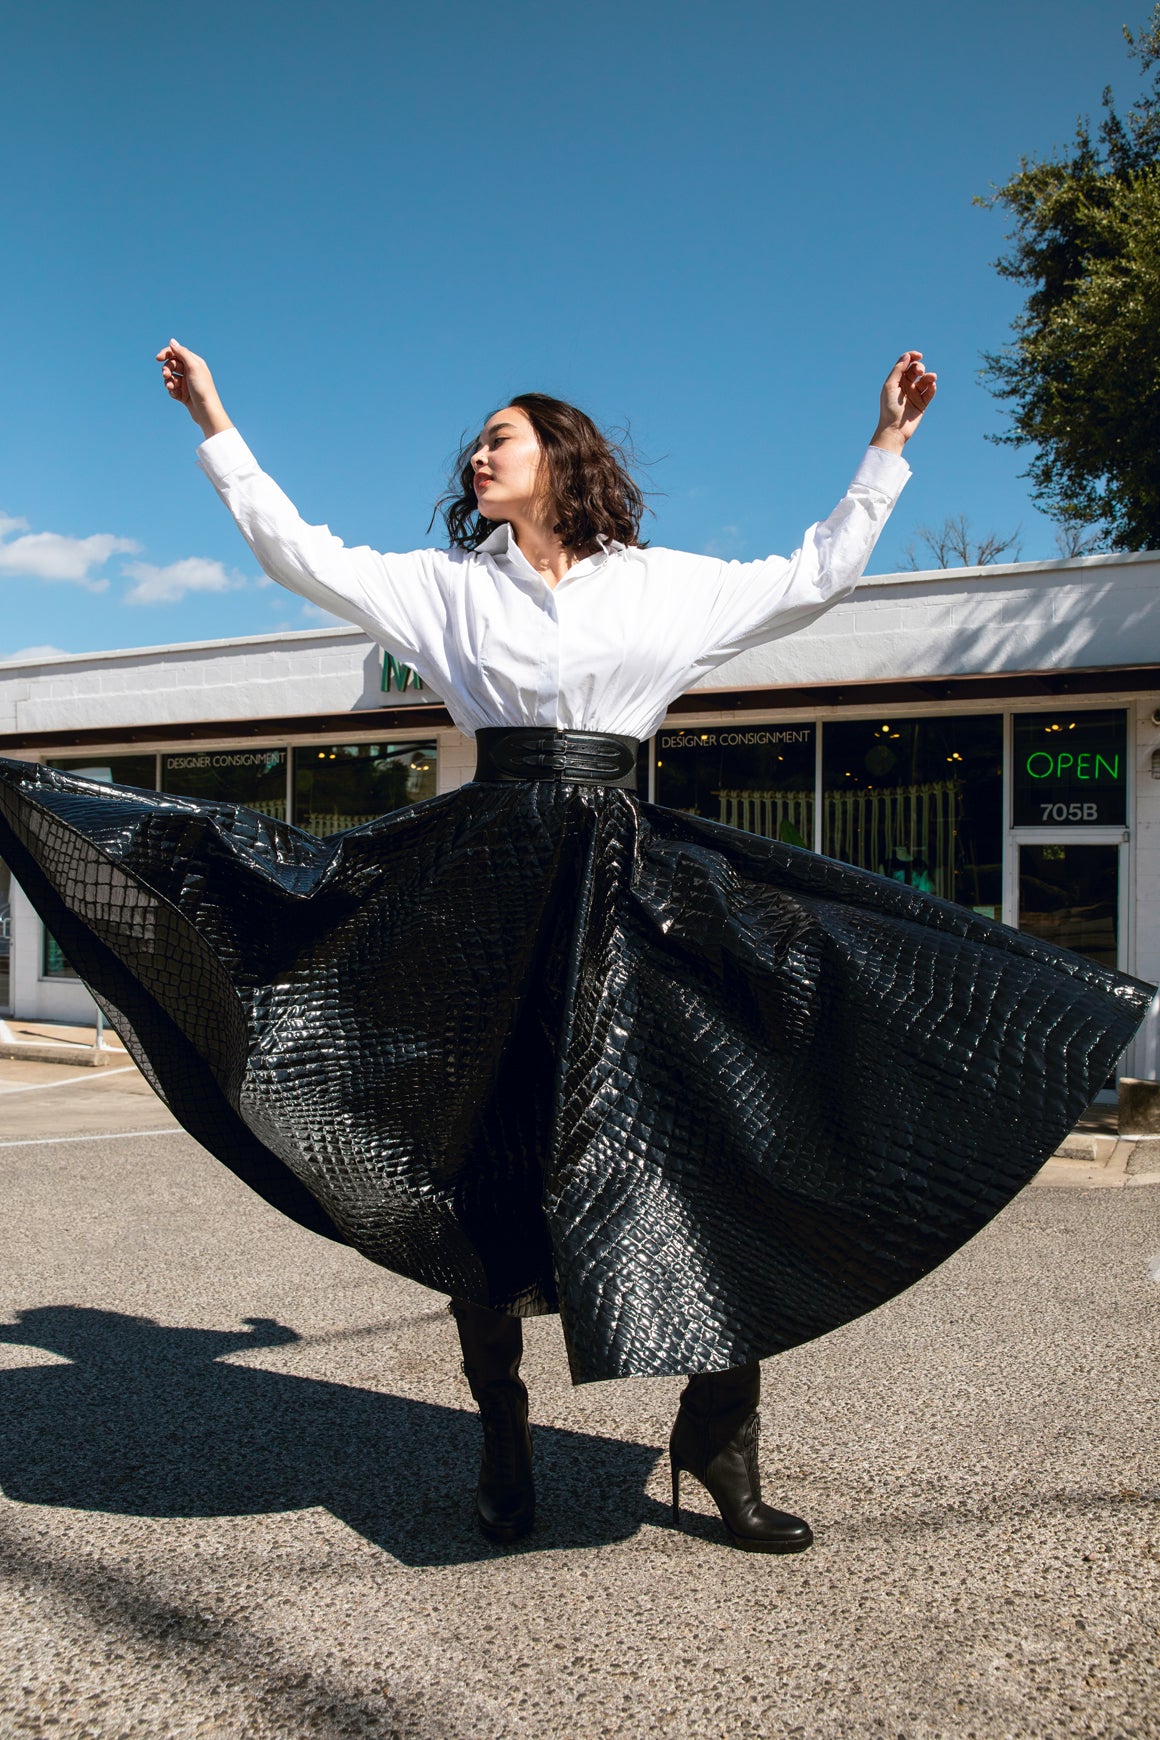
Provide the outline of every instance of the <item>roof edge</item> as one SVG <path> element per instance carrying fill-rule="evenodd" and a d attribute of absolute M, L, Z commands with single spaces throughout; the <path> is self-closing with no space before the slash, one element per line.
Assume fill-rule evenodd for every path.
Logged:
<path fill-rule="evenodd" d="M 143 659 L 160 655 L 301 642 L 342 639 L 364 640 L 370 645 L 376 644 L 367 632 L 356 625 L 340 625 L 309 630 L 293 630 L 199 641 L 160 643 L 142 647 L 104 649 L 79 653 L 62 652 L 51 657 L 0 659 L 0 678 L 9 671 L 106 660 Z"/>
<path fill-rule="evenodd" d="M 1064 559 L 976 565 L 941 569 L 896 571 L 892 573 L 865 575 L 859 584 L 859 591 L 877 585 L 900 585 L 1007 577 L 1028 574 L 1051 572 L 1067 574 L 1148 563 L 1160 562 L 1160 551 L 1108 552 Z"/>

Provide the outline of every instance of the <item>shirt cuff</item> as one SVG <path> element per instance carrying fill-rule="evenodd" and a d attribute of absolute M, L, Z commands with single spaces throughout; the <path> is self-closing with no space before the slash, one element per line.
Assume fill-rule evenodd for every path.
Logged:
<path fill-rule="evenodd" d="M 860 485 L 872 489 L 892 502 L 896 501 L 911 474 L 911 468 L 904 458 L 883 448 L 870 446 L 858 466 L 851 481 L 851 486 Z"/>
<path fill-rule="evenodd" d="M 196 450 L 197 463 L 215 485 L 220 486 L 231 474 L 245 466 L 257 464 L 248 446 L 238 430 L 232 427 L 207 438 Z"/>

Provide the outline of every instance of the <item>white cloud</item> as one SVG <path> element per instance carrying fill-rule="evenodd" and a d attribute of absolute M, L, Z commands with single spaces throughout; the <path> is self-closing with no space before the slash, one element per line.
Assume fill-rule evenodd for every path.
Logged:
<path fill-rule="evenodd" d="M 134 583 L 124 594 L 123 602 L 138 605 L 152 605 L 178 602 L 191 593 L 200 592 L 221 593 L 246 585 L 244 579 L 227 571 L 221 562 L 200 558 L 188 558 L 163 566 L 140 562 L 126 564 L 123 571 Z"/>
<path fill-rule="evenodd" d="M 27 520 L 0 514 L 0 573 L 49 581 L 65 581 L 78 584 L 94 592 L 107 590 L 109 580 L 92 572 L 104 565 L 113 554 L 134 554 L 141 547 L 135 541 L 100 533 L 83 539 L 48 532 L 30 533 Z"/>
<path fill-rule="evenodd" d="M 0 579 L 7 575 L 47 581 L 69 581 L 97 593 L 109 589 L 110 577 L 98 572 L 115 555 L 136 555 L 143 548 L 137 541 L 102 533 L 81 539 L 48 532 L 31 532 L 28 520 L 0 513 Z M 126 563 L 120 572 L 130 583 L 123 595 L 123 602 L 134 605 L 174 604 L 193 593 L 221 593 L 247 586 L 245 578 L 214 560 L 192 557 L 161 566 L 141 561 Z"/>
<path fill-rule="evenodd" d="M 8 654 L 0 654 L 0 663 L 28 661 L 47 661 L 60 656 L 67 656 L 65 650 L 50 644 L 43 644 L 29 646 Z"/>

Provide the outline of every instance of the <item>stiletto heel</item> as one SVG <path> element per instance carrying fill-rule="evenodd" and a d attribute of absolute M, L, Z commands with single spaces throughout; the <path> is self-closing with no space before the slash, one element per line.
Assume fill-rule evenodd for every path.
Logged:
<path fill-rule="evenodd" d="M 669 1442 L 674 1494 L 674 1526 L 680 1527 L 678 1495 L 679 1470 L 686 1470 L 704 1485 L 716 1503 L 733 1544 L 741 1550 L 780 1553 L 802 1552 L 812 1544 L 812 1531 L 804 1520 L 765 1505 L 761 1499 L 757 1455 L 760 1367 L 754 1364 L 719 1373 L 694 1375 L 685 1388 Z"/>
<path fill-rule="evenodd" d="M 676 1462 L 670 1457 L 672 1496 L 672 1507 L 673 1525 L 677 1530 L 681 1530 L 680 1497 L 680 1469 Z"/>

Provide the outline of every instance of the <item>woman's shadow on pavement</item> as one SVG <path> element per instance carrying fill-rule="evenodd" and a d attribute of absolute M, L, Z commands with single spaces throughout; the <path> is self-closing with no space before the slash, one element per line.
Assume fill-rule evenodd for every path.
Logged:
<path fill-rule="evenodd" d="M 135 1516 L 192 1518 L 267 1514 L 321 1506 L 407 1565 L 469 1563 L 509 1549 L 490 1547 L 474 1529 L 473 1493 L 480 1443 L 478 1420 L 465 1411 L 344 1385 L 220 1363 L 223 1354 L 296 1343 L 296 1332 L 270 1319 L 247 1319 L 248 1329 L 232 1331 L 164 1327 L 151 1320 L 100 1309 L 60 1304 L 23 1311 L 15 1324 L 0 1324 L 0 1342 L 42 1348 L 71 1363 L 0 1371 L 0 1488 L 13 1501 Z M 589 1547 L 627 1538 L 663 1510 L 641 1492 L 659 1453 L 652 1447 L 539 1426 L 534 1432 L 539 1506 L 537 1529 L 523 1546 L 541 1550 Z"/>

